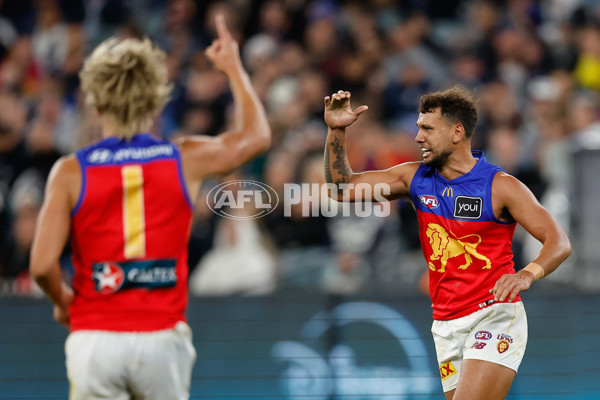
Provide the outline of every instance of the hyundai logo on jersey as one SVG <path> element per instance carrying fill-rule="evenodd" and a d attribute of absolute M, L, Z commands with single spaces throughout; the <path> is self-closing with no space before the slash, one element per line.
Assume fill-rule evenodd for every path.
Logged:
<path fill-rule="evenodd" d="M 104 164 L 112 161 L 117 162 L 124 162 L 134 160 L 138 161 L 173 155 L 173 149 L 171 145 L 165 144 L 159 144 L 154 146 L 126 148 L 119 149 L 114 152 L 106 148 L 99 148 L 92 151 L 87 157 L 87 161 L 91 164 Z"/>
<path fill-rule="evenodd" d="M 102 164 L 111 161 L 112 157 L 112 153 L 110 150 L 101 148 L 93 151 L 88 155 L 87 160 L 89 163 L 94 164 Z"/>
<path fill-rule="evenodd" d="M 457 196 L 455 200 L 454 217 L 458 218 L 475 219 L 479 219 L 482 214 L 482 197 Z"/>
<path fill-rule="evenodd" d="M 420 195 L 419 198 L 420 202 L 424 205 L 430 209 L 433 209 L 438 207 L 439 206 L 439 202 L 438 200 L 435 196 L 431 195 Z"/>

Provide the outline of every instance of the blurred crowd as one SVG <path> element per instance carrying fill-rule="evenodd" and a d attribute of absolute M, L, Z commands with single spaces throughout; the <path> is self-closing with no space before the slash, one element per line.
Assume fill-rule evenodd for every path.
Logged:
<path fill-rule="evenodd" d="M 589 0 L 462 0 L 223 0 L 0 0 L 0 292 L 24 294 L 34 292 L 27 273 L 29 254 L 45 181 L 52 164 L 61 156 L 98 140 L 102 134 L 97 112 L 84 106 L 77 75 L 87 54 L 106 37 L 149 37 L 168 53 L 167 63 L 174 88 L 172 99 L 153 127 L 153 134 L 170 140 L 181 135 L 216 135 L 234 124 L 233 104 L 226 77 L 213 69 L 203 53 L 214 37 L 214 16 L 221 11 L 240 46 L 243 61 L 267 110 L 274 135 L 271 151 L 226 179 L 253 179 L 266 183 L 281 194 L 285 183 L 324 183 L 322 160 L 326 129 L 323 119 L 323 97 L 340 89 L 351 91 L 353 106 L 368 104 L 369 110 L 348 131 L 348 155 L 354 171 L 384 168 L 420 158 L 414 141 L 419 95 L 459 83 L 474 90 L 480 99 L 480 116 L 472 146 L 486 151 L 486 157 L 523 181 L 568 229 L 568 186 L 573 146 L 582 141 L 598 141 L 600 73 L 600 2 Z M 263 294 L 289 287 L 346 294 L 373 287 L 394 289 L 424 285 L 422 275 L 427 269 L 420 252 L 414 212 L 408 202 L 393 202 L 389 218 L 303 217 L 299 211 L 286 218 L 280 208 L 258 220 L 235 220 L 218 217 L 206 205 L 206 193 L 219 182 L 205 182 L 197 202 L 190 244 L 191 292 L 198 295 Z M 518 230 L 514 252 L 518 268 L 535 256 L 536 247 Z M 68 248 L 64 257 L 65 272 L 70 269 Z"/>

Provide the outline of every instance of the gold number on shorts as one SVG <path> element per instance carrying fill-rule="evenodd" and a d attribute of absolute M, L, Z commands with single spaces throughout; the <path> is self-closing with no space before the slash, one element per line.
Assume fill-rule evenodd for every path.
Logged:
<path fill-rule="evenodd" d="M 132 165 L 122 167 L 123 193 L 123 212 L 124 234 L 124 254 L 126 258 L 137 258 L 145 256 L 146 251 L 145 246 L 145 230 L 144 209 L 143 178 L 142 167 L 138 165 Z"/>

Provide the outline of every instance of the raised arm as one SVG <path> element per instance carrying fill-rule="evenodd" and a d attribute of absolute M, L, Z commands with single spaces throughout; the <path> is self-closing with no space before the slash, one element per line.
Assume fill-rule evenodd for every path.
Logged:
<path fill-rule="evenodd" d="M 215 137 L 200 136 L 196 137 L 186 137 L 178 140 L 177 144 L 180 146 L 184 172 L 188 185 L 199 182 L 205 177 L 225 174 L 237 168 L 265 151 L 270 147 L 271 139 L 271 131 L 264 108 L 253 87 L 248 76 L 241 63 L 238 46 L 226 26 L 222 15 L 217 15 L 216 22 L 218 37 L 206 50 L 205 54 L 213 63 L 215 67 L 227 75 L 233 95 L 236 109 L 236 125 L 235 130 L 223 133 Z"/>
<path fill-rule="evenodd" d="M 410 183 L 420 163 L 407 163 L 398 165 L 385 170 L 361 172 L 357 173 L 353 172 L 348 160 L 346 152 L 346 142 L 345 129 L 357 120 L 360 115 L 369 108 L 364 104 L 353 111 L 350 105 L 351 92 L 339 91 L 331 96 L 324 97 L 325 109 L 324 118 L 328 128 L 324 158 L 325 177 L 327 182 L 335 185 L 340 188 L 345 184 L 351 184 L 344 198 L 342 191 L 338 190 L 337 200 L 355 201 L 355 188 L 360 184 L 370 186 L 372 195 L 376 184 L 387 184 L 391 190 L 382 196 L 390 200 L 409 196 Z"/>
<path fill-rule="evenodd" d="M 525 185 L 515 178 L 505 173 L 500 173 L 495 176 L 492 189 L 493 203 L 494 210 L 507 213 L 526 229 L 531 235 L 541 242 L 543 246 L 537 257 L 523 269 L 516 274 L 502 276 L 490 291 L 498 299 L 502 301 L 508 297 L 511 302 L 519 292 L 529 289 L 532 282 L 550 274 L 571 254 L 571 244 L 565 232 L 545 208 L 540 204 L 532 193 Z"/>

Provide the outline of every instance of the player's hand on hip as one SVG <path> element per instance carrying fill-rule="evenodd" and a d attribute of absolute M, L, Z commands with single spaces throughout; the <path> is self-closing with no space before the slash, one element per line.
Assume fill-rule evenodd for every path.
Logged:
<path fill-rule="evenodd" d="M 367 110 L 369 106 L 363 105 L 353 110 L 350 105 L 350 99 L 351 95 L 349 91 L 340 91 L 324 98 L 325 107 L 324 118 L 326 123 L 330 129 L 342 129 L 350 125 L 357 120 L 358 116 Z"/>
<path fill-rule="evenodd" d="M 70 316 L 69 309 L 67 308 L 65 309 L 56 305 L 54 307 L 53 314 L 55 321 L 56 321 L 62 325 L 67 329 L 71 328 L 70 327 Z"/>
<path fill-rule="evenodd" d="M 218 14 L 215 18 L 215 23 L 218 36 L 204 52 L 208 59 L 214 64 L 215 68 L 223 72 L 228 75 L 237 71 L 242 67 L 242 65 L 239 53 L 238 43 L 233 38 L 226 25 L 224 17 L 222 14 Z"/>
<path fill-rule="evenodd" d="M 508 298 L 508 302 L 513 302 L 516 296 L 521 292 L 528 290 L 535 279 L 534 275 L 526 271 L 519 271 L 519 273 L 502 275 L 498 280 L 493 288 L 489 292 L 493 294 L 496 301 L 503 301 Z"/>
<path fill-rule="evenodd" d="M 55 304 L 54 306 L 53 315 L 55 320 L 69 330 L 70 326 L 70 315 L 69 310 L 70 306 L 73 301 L 73 293 L 72 289 L 62 282 L 62 290 L 60 304 Z"/>

